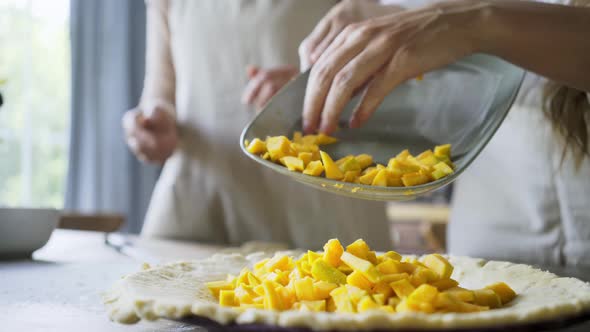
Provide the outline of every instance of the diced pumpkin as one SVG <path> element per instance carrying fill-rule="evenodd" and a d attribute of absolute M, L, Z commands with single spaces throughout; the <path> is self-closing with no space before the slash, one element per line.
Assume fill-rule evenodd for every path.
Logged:
<path fill-rule="evenodd" d="M 501 299 L 498 294 L 491 289 L 480 289 L 473 291 L 474 297 L 474 304 L 482 306 L 486 306 L 492 308 L 498 308 L 502 306 Z"/>
<path fill-rule="evenodd" d="M 344 249 L 339 240 L 335 239 L 330 239 L 323 247 L 324 250 L 323 259 L 333 267 L 338 267 L 341 263 L 340 257 L 344 251 Z"/>
<path fill-rule="evenodd" d="M 303 174 L 314 176 L 320 176 L 324 171 L 324 167 L 321 161 L 311 161 L 307 166 L 303 172 Z"/>
<path fill-rule="evenodd" d="M 313 264 L 314 261 L 323 257 L 323 254 L 315 252 L 315 251 L 308 250 L 307 254 L 308 262 L 310 265 Z"/>
<path fill-rule="evenodd" d="M 389 168 L 385 170 L 387 179 L 387 186 L 392 187 L 400 187 L 404 186 L 403 181 L 402 183 L 401 175 L 399 175 L 394 171 Z"/>
<path fill-rule="evenodd" d="M 298 154 L 298 158 L 303 161 L 304 165 L 306 166 L 312 161 L 313 153 L 311 152 L 299 152 Z"/>
<path fill-rule="evenodd" d="M 346 247 L 346 251 L 360 258 L 365 259 L 366 259 L 369 253 L 370 249 L 367 243 L 362 239 L 358 239 Z"/>
<path fill-rule="evenodd" d="M 307 277 L 302 279 L 294 281 L 295 294 L 298 300 L 305 300 L 312 301 L 316 299 L 314 292 L 314 286 L 313 279 Z"/>
<path fill-rule="evenodd" d="M 431 255 L 426 255 L 423 259 L 422 263 L 427 267 L 433 271 L 438 275 L 440 279 L 449 279 L 451 276 L 453 271 L 453 267 L 447 259 L 442 256 L 438 254 L 429 254 Z"/>
<path fill-rule="evenodd" d="M 407 158 L 405 159 L 392 158 L 389 162 L 387 167 L 395 174 L 405 174 L 418 172 L 421 168 L 420 166 L 414 163 L 410 162 L 409 162 Z"/>
<path fill-rule="evenodd" d="M 389 283 L 382 280 L 374 285 L 372 289 L 374 295 L 375 294 L 381 294 L 386 298 L 390 298 L 393 294 L 393 290 L 389 284 Z"/>
<path fill-rule="evenodd" d="M 236 305 L 235 297 L 235 293 L 234 290 L 221 290 L 219 294 L 219 304 L 223 306 L 232 306 Z"/>
<path fill-rule="evenodd" d="M 432 303 L 435 299 L 439 292 L 436 287 L 427 284 L 423 284 L 417 288 L 408 296 L 408 300 L 412 302 L 423 302 Z"/>
<path fill-rule="evenodd" d="M 311 273 L 314 278 L 318 280 L 322 280 L 328 282 L 336 284 L 346 284 L 346 275 L 334 267 L 323 260 L 316 260 L 312 266 Z"/>
<path fill-rule="evenodd" d="M 301 301 L 300 304 L 301 309 L 305 309 L 309 311 L 316 312 L 322 312 L 326 311 L 326 301 L 324 300 L 316 300 L 314 301 Z"/>
<path fill-rule="evenodd" d="M 366 277 L 370 282 L 375 283 L 379 282 L 381 275 L 374 265 L 368 261 L 360 258 L 352 254 L 347 251 L 342 254 L 341 259 L 344 263 L 351 267 L 353 270 L 358 271 Z"/>
<path fill-rule="evenodd" d="M 401 298 L 405 298 L 409 296 L 415 289 L 415 287 L 410 283 L 408 279 L 400 279 L 402 280 L 395 281 L 391 283 L 390 282 L 390 286 L 398 297 Z"/>
<path fill-rule="evenodd" d="M 367 260 L 373 264 L 375 265 L 379 263 L 377 256 L 375 251 L 368 251 L 366 256 L 366 260 Z"/>
<path fill-rule="evenodd" d="M 341 180 L 344 176 L 342 172 L 327 153 L 323 151 L 320 151 L 320 154 L 321 158 L 324 168 L 326 174 L 326 178 L 337 180 Z"/>
<path fill-rule="evenodd" d="M 327 145 L 332 144 L 338 142 L 338 139 L 334 137 L 333 137 L 320 133 L 321 134 L 317 135 L 316 142 L 316 144 L 321 145 Z"/>
<path fill-rule="evenodd" d="M 490 289 L 496 293 L 500 298 L 501 300 L 501 304 L 504 305 L 512 301 L 516 296 L 516 294 L 514 290 L 504 282 L 498 282 L 493 284 L 492 284 L 485 287 L 485 288 Z"/>
<path fill-rule="evenodd" d="M 338 287 L 338 285 L 337 284 L 324 281 L 319 280 L 321 281 L 316 281 L 314 284 L 314 293 L 316 298 L 320 299 L 324 299 L 329 298 L 330 294 L 330 292 Z"/>
<path fill-rule="evenodd" d="M 410 275 L 408 273 L 404 272 L 403 273 L 387 274 L 386 274 L 381 277 L 381 281 L 389 283 L 396 281 L 398 281 L 404 279 L 410 279 Z"/>
<path fill-rule="evenodd" d="M 349 171 L 359 171 L 359 174 L 362 169 L 359 163 L 354 156 L 349 156 L 351 157 L 346 159 L 342 164 L 338 165 L 341 171 L 345 173 Z"/>
<path fill-rule="evenodd" d="M 456 280 L 452 279 L 443 279 L 432 282 L 431 284 L 436 287 L 439 291 L 444 291 L 454 287 L 458 287 L 458 283 Z"/>
<path fill-rule="evenodd" d="M 346 280 L 347 284 L 355 286 L 362 289 L 367 290 L 371 289 L 374 284 L 375 283 L 373 283 L 363 276 L 363 274 L 358 271 L 353 271 L 352 273 L 348 275 Z"/>
<path fill-rule="evenodd" d="M 474 292 L 460 287 L 453 287 L 443 292 L 450 294 L 454 296 L 458 299 L 464 302 L 474 302 L 475 298 Z"/>
<path fill-rule="evenodd" d="M 405 174 L 402 176 L 402 180 L 403 184 L 407 187 L 421 185 L 429 182 L 429 178 L 425 175 L 418 172 L 413 172 L 415 173 L 409 173 Z"/>
<path fill-rule="evenodd" d="M 372 184 L 374 179 L 379 172 L 379 170 L 375 168 L 362 175 L 359 179 L 360 183 L 367 185 L 371 185 Z"/>
<path fill-rule="evenodd" d="M 269 153 L 272 161 L 277 161 L 286 156 L 290 155 L 291 151 L 290 142 L 285 136 L 277 136 L 273 137 L 268 137 L 266 143 L 267 150 Z"/>
<path fill-rule="evenodd" d="M 378 186 L 387 187 L 388 183 L 388 181 L 387 170 L 383 169 L 378 171 L 371 184 L 374 186 Z"/>
<path fill-rule="evenodd" d="M 290 171 L 297 171 L 301 172 L 303 171 L 305 167 L 305 163 L 302 159 L 295 157 L 289 156 L 287 156 L 280 159 L 281 163 L 287 167 Z"/>
<path fill-rule="evenodd" d="M 307 145 L 317 145 L 317 135 L 304 135 L 301 140 L 302 144 Z"/>
<path fill-rule="evenodd" d="M 344 178 L 341 180 L 344 182 L 354 183 L 360 175 L 360 171 L 346 171 L 344 174 Z"/>
<path fill-rule="evenodd" d="M 434 150 L 434 155 L 439 157 L 443 157 L 445 156 L 449 158 L 450 158 L 451 152 L 451 144 L 447 144 L 443 145 L 440 145 L 435 147 Z"/>
<path fill-rule="evenodd" d="M 233 290 L 235 285 L 231 282 L 223 280 L 224 281 L 216 281 L 208 282 L 205 284 L 206 286 L 216 298 L 219 298 L 220 291 L 223 290 Z"/>
<path fill-rule="evenodd" d="M 293 264 L 292 262 L 292 258 L 286 255 L 279 254 L 275 254 L 270 260 L 265 263 L 265 267 L 266 267 L 268 271 L 272 271 L 279 270 L 284 271 L 289 269 L 292 268 Z"/>
<path fill-rule="evenodd" d="M 360 154 L 355 157 L 361 168 L 362 169 L 364 169 L 368 167 L 373 164 L 373 157 L 367 154 Z"/>
<path fill-rule="evenodd" d="M 407 157 L 412 156 L 409 151 L 409 150 L 406 149 L 401 152 L 397 154 L 395 158 L 399 159 L 400 160 L 406 159 Z"/>
<path fill-rule="evenodd" d="M 357 311 L 359 312 L 363 312 L 368 310 L 372 310 L 380 308 L 380 304 L 379 306 L 370 296 L 364 296 L 359 302 L 357 306 Z"/>
<path fill-rule="evenodd" d="M 341 167 L 344 163 L 353 158 L 354 158 L 354 155 L 348 155 L 346 156 L 341 158 L 335 161 L 335 164 L 339 167 Z"/>
<path fill-rule="evenodd" d="M 394 251 L 388 251 L 384 253 L 383 256 L 386 257 L 390 258 L 394 260 L 399 261 L 402 259 L 402 256 L 398 253 Z"/>
<path fill-rule="evenodd" d="M 282 310 L 283 306 L 283 302 L 281 296 L 277 292 L 275 286 L 271 281 L 265 280 L 262 284 L 264 291 L 264 308 L 268 310 Z"/>
<path fill-rule="evenodd" d="M 248 153 L 249 152 L 253 154 L 262 154 L 266 152 L 267 151 L 266 144 L 265 142 L 257 138 L 254 138 L 247 146 Z"/>
<path fill-rule="evenodd" d="M 388 258 L 384 260 L 379 264 L 377 266 L 378 271 L 385 275 L 386 274 L 397 274 L 402 272 L 400 268 L 401 263 L 398 261 Z"/>
<path fill-rule="evenodd" d="M 373 294 L 373 300 L 379 305 L 385 305 L 386 299 L 385 295 L 377 293 L 378 294 Z"/>

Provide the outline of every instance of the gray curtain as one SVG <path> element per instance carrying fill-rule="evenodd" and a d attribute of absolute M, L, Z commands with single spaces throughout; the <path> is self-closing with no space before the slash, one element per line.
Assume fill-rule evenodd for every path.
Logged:
<path fill-rule="evenodd" d="M 85 212 L 113 212 L 125 214 L 128 219 L 123 231 L 136 232 L 140 230 L 150 196 L 159 172 L 157 168 L 140 164 L 125 146 L 121 123 L 121 117 L 126 110 L 135 106 L 139 99 L 143 83 L 145 40 L 145 6 L 143 0 L 71 0 L 71 35 L 72 81 L 70 149 L 66 204 L 66 209 Z"/>

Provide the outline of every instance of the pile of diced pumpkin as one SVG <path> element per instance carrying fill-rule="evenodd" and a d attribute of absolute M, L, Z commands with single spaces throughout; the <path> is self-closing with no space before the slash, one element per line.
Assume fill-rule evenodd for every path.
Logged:
<path fill-rule="evenodd" d="M 323 252 L 309 251 L 298 259 L 288 255 L 278 254 L 269 259 L 265 259 L 255 264 L 252 269 L 245 269 L 237 276 L 230 276 L 225 280 L 210 282 L 206 285 L 222 306 L 226 306 L 245 309 L 252 308 L 282 311 L 287 310 L 297 310 L 317 312 L 344 312 L 353 313 L 371 310 L 381 310 L 389 313 L 402 312 L 421 312 L 425 313 L 444 312 L 469 313 L 499 308 L 513 300 L 516 294 L 508 285 L 502 282 L 492 284 L 482 289 L 470 290 L 460 287 L 457 281 L 451 278 L 453 267 L 446 258 L 438 254 L 425 255 L 421 260 L 405 258 L 393 251 L 378 255 L 362 240 L 358 240 L 344 248 L 337 239 L 331 239 L 325 244 Z"/>
<path fill-rule="evenodd" d="M 405 150 L 389 160 L 387 166 L 380 164 L 374 164 L 372 156 L 367 154 L 349 155 L 335 161 L 325 152 L 320 150 L 320 146 L 339 142 L 336 138 L 322 134 L 314 135 L 303 135 L 299 132 L 295 132 L 291 141 L 286 136 L 278 136 L 268 137 L 264 140 L 256 138 L 251 141 L 244 142 L 247 150 L 251 153 L 284 166 L 290 170 L 312 176 L 324 176 L 329 179 L 361 184 L 388 187 L 415 186 L 440 179 L 454 172 L 454 166 L 450 159 L 451 151 L 451 144 L 437 146 L 433 150 L 427 150 L 416 156 Z"/>

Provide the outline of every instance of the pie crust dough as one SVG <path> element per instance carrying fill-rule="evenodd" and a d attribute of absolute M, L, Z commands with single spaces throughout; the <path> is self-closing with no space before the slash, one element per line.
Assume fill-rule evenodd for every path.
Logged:
<path fill-rule="evenodd" d="M 179 319 L 193 315 L 206 317 L 222 324 L 236 323 L 240 324 L 257 323 L 287 327 L 306 327 L 316 330 L 370 330 L 382 328 L 423 328 L 427 329 L 446 328 L 496 326 L 500 324 L 514 324 L 546 320 L 578 314 L 590 309 L 590 285 L 578 279 L 561 277 L 526 265 L 464 257 L 448 257 L 455 268 L 452 277 L 458 281 L 463 288 L 476 289 L 495 282 L 504 281 L 518 293 L 517 298 L 503 308 L 477 313 L 398 313 L 394 314 L 377 311 L 358 313 L 320 313 L 293 311 L 280 312 L 256 309 L 241 310 L 228 307 L 221 307 L 205 286 L 205 282 L 224 279 L 230 274 L 237 275 L 245 267 L 251 267 L 256 262 L 273 254 L 255 253 L 250 255 L 234 254 L 218 254 L 203 260 L 173 263 L 154 267 L 129 275 L 118 281 L 103 297 L 111 319 L 121 323 L 135 323 L 141 319 L 152 320 L 160 318 Z M 301 254 L 294 252 L 282 252 L 294 255 Z"/>

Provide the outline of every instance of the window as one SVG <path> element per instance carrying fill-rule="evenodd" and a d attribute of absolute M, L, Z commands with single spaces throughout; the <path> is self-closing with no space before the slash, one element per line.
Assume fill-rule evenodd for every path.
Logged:
<path fill-rule="evenodd" d="M 1 0 L 0 5 L 0 90 L 4 98 L 4 104 L 0 109 L 0 206 L 63 207 L 66 178 L 69 124 L 70 73 L 69 26 L 69 0 Z"/>

